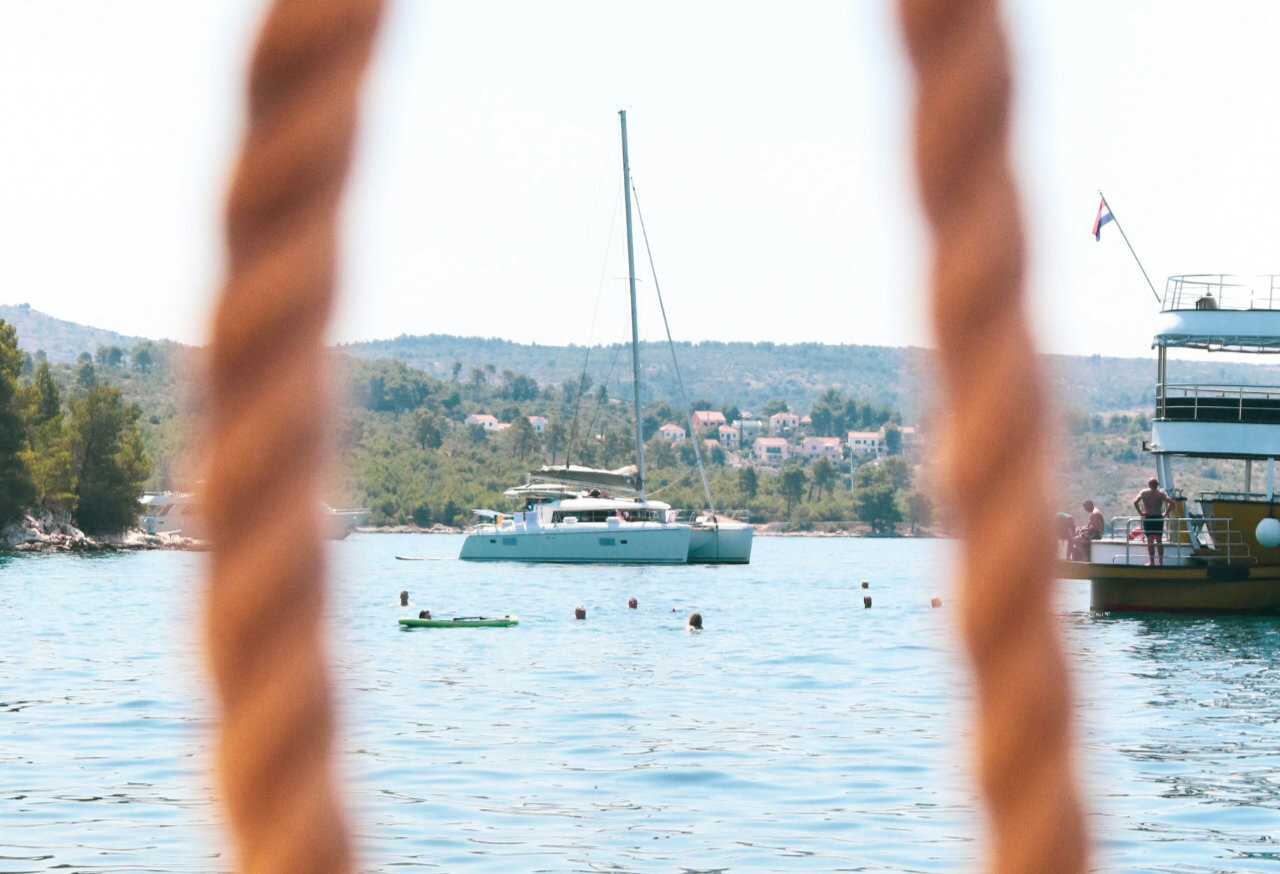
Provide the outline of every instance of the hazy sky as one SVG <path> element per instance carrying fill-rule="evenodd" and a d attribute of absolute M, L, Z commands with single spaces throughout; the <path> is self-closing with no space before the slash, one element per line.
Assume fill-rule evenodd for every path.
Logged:
<path fill-rule="evenodd" d="M 439 332 L 551 343 L 613 341 L 624 335 L 625 289 L 617 109 L 628 109 L 632 167 L 676 339 L 922 345 L 931 342 L 923 302 L 928 259 L 910 171 L 910 88 L 890 2 L 416 2 L 391 2 L 367 94 L 359 156 L 344 219 L 342 297 L 331 338 L 342 341 Z M 1280 96 L 1272 66 L 1280 7 L 1264 2 L 1017 2 L 1005 5 L 1016 65 L 1016 146 L 1031 259 L 1029 276 L 1042 343 L 1051 352 L 1146 355 L 1157 305 L 1113 224 L 1097 244 L 1090 234 L 1101 187 L 1159 290 L 1170 273 L 1280 272 L 1280 164 L 1274 156 Z M 55 316 L 133 334 L 202 343 L 221 272 L 220 202 L 239 134 L 243 69 L 264 4 L 251 0 L 109 3 L 0 1 L 0 303 L 28 303 Z M 661 336 L 650 280 L 641 284 L 642 336 Z"/>

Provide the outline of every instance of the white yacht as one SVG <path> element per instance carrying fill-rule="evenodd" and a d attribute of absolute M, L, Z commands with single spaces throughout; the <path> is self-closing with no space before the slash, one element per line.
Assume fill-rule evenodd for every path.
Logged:
<path fill-rule="evenodd" d="M 529 483 L 505 491 L 505 496 L 519 503 L 521 509 L 509 515 L 490 510 L 473 511 L 485 520 L 470 530 L 460 553 L 460 559 L 582 563 L 657 564 L 685 564 L 689 557 L 691 526 L 674 522 L 673 510 L 664 502 L 645 499 L 635 492 L 635 467 L 610 472 L 576 467 L 545 467 L 531 474 Z"/>
<path fill-rule="evenodd" d="M 510 515 L 491 510 L 472 511 L 485 520 L 470 530 L 458 557 L 465 560 L 508 560 L 534 562 L 590 562 L 652 564 L 684 564 L 689 560 L 691 527 L 676 521 L 669 504 L 645 499 L 644 452 L 640 398 L 640 375 L 630 178 L 625 110 L 620 112 L 631 322 L 631 346 L 636 467 L 610 471 L 578 467 L 545 467 L 531 474 L 527 483 L 508 490 L 504 495 L 520 503 L 520 510 Z"/>

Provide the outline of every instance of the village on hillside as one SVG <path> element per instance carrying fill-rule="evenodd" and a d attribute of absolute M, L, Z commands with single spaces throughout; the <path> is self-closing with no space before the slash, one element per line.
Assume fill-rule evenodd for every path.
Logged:
<path fill-rule="evenodd" d="M 874 430 L 850 430 L 845 437 L 812 434 L 813 417 L 783 410 L 763 418 L 743 410 L 738 418 L 728 423 L 722 411 L 701 409 L 692 412 L 689 423 L 694 434 L 699 435 L 704 449 L 724 465 L 736 469 L 746 467 L 780 469 L 788 460 L 802 464 L 823 458 L 838 466 L 847 466 L 851 462 L 891 455 L 918 457 L 922 449 L 920 434 L 915 426 L 886 424 Z M 500 421 L 490 413 L 471 413 L 464 419 L 464 425 L 478 427 L 486 433 L 500 433 L 512 427 L 512 423 Z M 677 447 L 689 441 L 689 428 L 668 420 L 656 430 L 662 441 Z M 541 437 L 549 425 L 548 419 L 540 414 L 525 417 L 534 434 Z"/>

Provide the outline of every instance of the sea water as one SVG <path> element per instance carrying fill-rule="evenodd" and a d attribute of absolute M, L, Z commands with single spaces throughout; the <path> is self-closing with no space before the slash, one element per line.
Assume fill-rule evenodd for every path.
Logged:
<path fill-rule="evenodd" d="M 973 871 L 983 859 L 984 827 L 971 776 L 971 689 L 955 630 L 954 545 L 945 541 L 759 537 L 751 566 L 655 568 L 462 563 L 459 537 L 359 534 L 330 546 L 333 583 L 327 616 L 339 711 L 338 746 L 345 798 L 362 868 L 371 871 Z M 94 556 L 0 557 L 0 871 L 213 872 L 232 868 L 211 779 L 211 696 L 200 649 L 201 554 L 144 552 Z M 1062 582 L 1055 606 L 1075 672 L 1077 744 L 1097 867 L 1118 871 L 1275 871 L 1280 862 L 1280 618 L 1113 618 L 1089 614 L 1087 583 Z M 518 614 L 517 627 L 402 631 L 395 620 L 427 608 L 434 616 Z M 703 613 L 704 632 L 683 630 L 692 610 Z"/>

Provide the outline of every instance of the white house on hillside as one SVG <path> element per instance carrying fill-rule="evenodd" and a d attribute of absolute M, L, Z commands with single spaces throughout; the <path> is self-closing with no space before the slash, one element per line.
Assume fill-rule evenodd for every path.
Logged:
<path fill-rule="evenodd" d="M 781 436 L 794 433 L 799 430 L 800 417 L 792 413 L 785 411 L 781 411 L 770 416 L 770 434 L 774 436 Z"/>
<path fill-rule="evenodd" d="M 761 437 L 756 440 L 752 448 L 752 457 L 760 464 L 771 466 L 781 466 L 789 456 L 789 449 L 786 439 L 781 437 Z"/>
<path fill-rule="evenodd" d="M 659 428 L 659 433 L 662 438 L 673 443 L 683 441 L 686 436 L 686 432 L 684 428 L 673 423 L 666 423 Z"/>
<path fill-rule="evenodd" d="M 843 445 L 839 437 L 811 436 L 806 436 L 803 442 L 803 453 L 805 458 L 810 460 L 823 456 L 827 458 L 838 465 L 843 460 Z"/>
<path fill-rule="evenodd" d="M 852 452 L 860 454 L 872 454 L 877 456 L 881 454 L 882 441 L 881 432 L 877 431 L 850 431 L 847 436 L 847 440 Z"/>
<path fill-rule="evenodd" d="M 528 420 L 535 434 L 541 435 L 548 425 L 549 423 L 545 417 L 534 415 L 536 416 L 529 416 Z"/>
<path fill-rule="evenodd" d="M 728 425 L 722 424 L 718 428 L 719 443 L 727 450 L 732 451 L 736 451 L 740 448 L 741 442 L 741 435 L 738 429 Z"/>
<path fill-rule="evenodd" d="M 902 449 L 908 451 L 919 448 L 921 444 L 921 439 L 918 430 L 913 426 L 900 426 Z"/>
<path fill-rule="evenodd" d="M 492 414 L 482 413 L 468 415 L 465 420 L 466 425 L 481 425 L 486 432 L 499 431 L 504 430 L 510 424 L 499 422 Z"/>
<path fill-rule="evenodd" d="M 692 422 L 692 426 L 695 432 L 701 433 L 706 426 L 711 425 L 722 426 L 726 424 L 725 418 L 722 412 L 714 410 L 698 410 L 693 412 L 691 418 Z"/>

